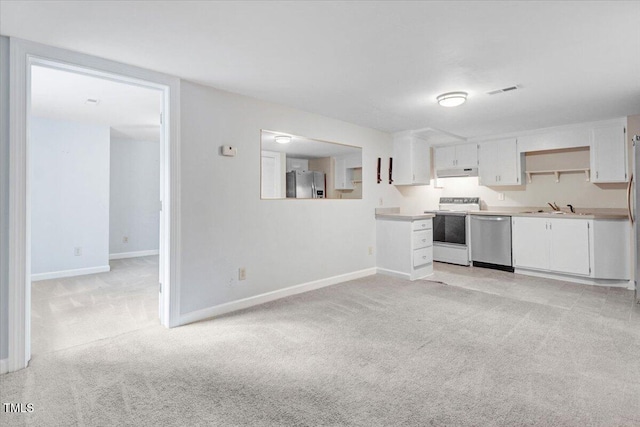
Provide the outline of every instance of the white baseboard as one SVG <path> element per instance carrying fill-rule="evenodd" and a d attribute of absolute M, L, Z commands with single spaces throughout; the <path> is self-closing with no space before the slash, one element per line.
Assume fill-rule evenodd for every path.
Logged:
<path fill-rule="evenodd" d="M 111 267 L 107 264 L 106 266 L 102 266 L 60 271 L 51 272 L 35 274 L 31 274 L 31 282 L 36 281 L 45 280 L 68 277 L 78 276 L 98 273 L 109 272 Z"/>
<path fill-rule="evenodd" d="M 582 284 L 597 286 L 617 287 L 628 288 L 629 284 L 629 280 L 598 279 L 553 273 L 526 269 L 515 269 L 514 273 L 519 274 L 550 279 L 572 282 Z"/>
<path fill-rule="evenodd" d="M 8 372 L 8 359 L 4 358 L 6 359 L 0 359 L 0 374 L 4 374 Z"/>
<path fill-rule="evenodd" d="M 376 269 L 375 267 L 305 283 L 274 291 L 242 299 L 180 315 L 180 325 L 183 325 L 210 318 L 224 314 L 258 305 L 275 300 L 344 282 L 376 274 Z"/>
<path fill-rule="evenodd" d="M 142 251 L 128 252 L 109 254 L 109 259 L 112 260 L 140 257 L 147 256 L 155 255 L 159 255 L 159 250 L 146 250 Z"/>
<path fill-rule="evenodd" d="M 410 280 L 410 275 L 406 273 L 394 270 L 382 268 L 376 268 L 377 274 L 381 274 L 389 276 L 403 279 Z"/>
<path fill-rule="evenodd" d="M 394 270 L 382 268 L 377 267 L 377 274 L 381 274 L 387 276 L 399 278 L 411 281 L 424 279 L 429 276 L 433 275 L 433 262 L 422 267 L 416 269 L 415 268 L 413 278 L 412 275 L 407 273 L 401 272 Z"/>

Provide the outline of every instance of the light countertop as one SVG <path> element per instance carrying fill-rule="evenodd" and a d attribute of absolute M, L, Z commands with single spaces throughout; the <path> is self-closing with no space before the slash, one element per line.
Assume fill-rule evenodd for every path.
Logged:
<path fill-rule="evenodd" d="M 431 213 L 422 213 L 416 212 L 412 213 L 400 212 L 400 208 L 376 208 L 375 213 L 375 218 L 378 219 L 391 220 L 404 221 L 408 221 L 428 219 L 433 218 L 435 215 Z"/>
<path fill-rule="evenodd" d="M 543 210 L 543 212 L 537 212 L 541 209 L 525 209 L 517 211 L 509 210 L 485 210 L 469 212 L 470 215 L 488 215 L 495 216 L 502 215 L 520 217 L 543 217 L 547 218 L 600 219 L 628 220 L 628 215 L 624 210 L 616 209 L 579 209 L 577 213 L 573 213 L 563 210 L 562 213 L 555 213 L 549 209 Z"/>

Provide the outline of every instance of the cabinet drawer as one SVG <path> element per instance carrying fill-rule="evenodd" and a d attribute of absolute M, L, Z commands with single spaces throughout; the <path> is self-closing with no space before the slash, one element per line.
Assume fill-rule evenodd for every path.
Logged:
<path fill-rule="evenodd" d="M 412 221 L 412 230 L 421 230 L 432 229 L 432 220 L 430 219 L 427 219 L 423 220 L 418 220 Z"/>
<path fill-rule="evenodd" d="M 430 228 L 429 230 L 416 231 L 412 233 L 413 246 L 412 244 L 413 249 L 418 249 L 427 247 L 432 246 L 433 238 L 433 232 Z"/>
<path fill-rule="evenodd" d="M 426 264 L 432 263 L 433 259 L 433 247 L 432 246 L 419 249 L 413 251 L 413 264 L 414 268 L 419 267 Z"/>

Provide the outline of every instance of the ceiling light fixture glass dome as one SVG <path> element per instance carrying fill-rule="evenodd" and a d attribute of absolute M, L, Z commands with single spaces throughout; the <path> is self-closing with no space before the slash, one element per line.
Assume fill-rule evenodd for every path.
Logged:
<path fill-rule="evenodd" d="M 438 103 L 442 106 L 447 107 L 454 107 L 463 104 L 466 100 L 468 93 L 458 91 L 460 92 L 451 92 L 440 95 L 437 98 Z"/>
<path fill-rule="evenodd" d="M 288 136 L 280 135 L 282 136 L 275 136 L 275 141 L 280 144 L 286 144 L 290 142 L 292 137 Z"/>

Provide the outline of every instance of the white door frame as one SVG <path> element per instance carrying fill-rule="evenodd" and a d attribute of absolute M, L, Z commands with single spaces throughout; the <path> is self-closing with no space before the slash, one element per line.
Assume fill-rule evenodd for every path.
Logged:
<path fill-rule="evenodd" d="M 162 290 L 159 300 L 159 315 L 161 324 L 167 327 L 179 326 L 179 306 L 179 132 L 180 82 L 178 78 L 100 58 L 10 37 L 10 149 L 9 230 L 8 355 L 6 369 L 10 372 L 25 368 L 30 360 L 31 331 L 30 228 L 28 114 L 30 100 L 31 66 L 37 64 L 156 89 L 163 91 L 163 122 L 160 146 L 161 202 L 163 206 L 160 218 L 160 258 Z"/>

